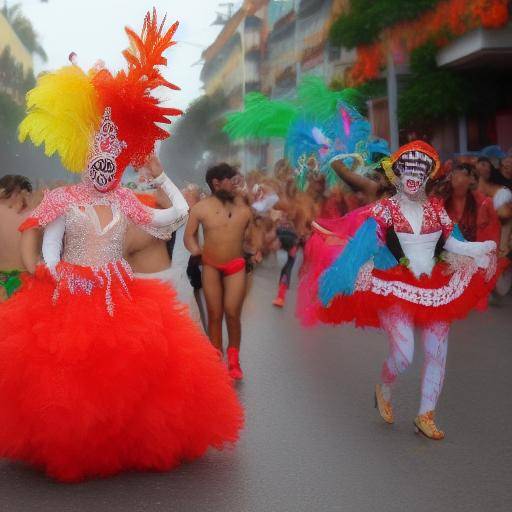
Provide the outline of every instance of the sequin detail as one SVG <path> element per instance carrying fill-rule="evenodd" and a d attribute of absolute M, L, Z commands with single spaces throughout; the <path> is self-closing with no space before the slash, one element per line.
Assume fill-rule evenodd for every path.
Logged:
<path fill-rule="evenodd" d="M 372 210 L 372 214 L 381 225 L 385 228 L 392 228 L 398 233 L 413 233 L 413 229 L 403 214 L 401 210 L 398 198 L 395 196 L 388 199 L 384 199 L 376 203 Z M 434 198 L 430 198 L 423 204 L 423 218 L 421 234 L 429 234 L 442 230 L 446 239 L 449 236 L 454 228 L 454 224 L 445 210 L 441 202 Z"/>
<path fill-rule="evenodd" d="M 104 289 L 106 309 L 112 317 L 116 308 L 112 296 L 112 284 L 113 278 L 117 279 L 126 295 L 130 296 L 129 289 L 124 276 L 133 279 L 132 271 L 128 264 L 123 258 L 124 238 L 128 221 L 117 206 L 112 208 L 112 219 L 105 227 L 101 227 L 97 213 L 91 205 L 81 208 L 76 205 L 71 205 L 64 216 L 65 222 L 64 249 L 62 257 L 62 262 L 57 269 L 57 284 L 53 298 L 55 304 L 58 300 L 64 286 L 70 294 L 92 294 L 95 288 Z M 108 206 L 108 201 L 103 197 L 98 199 L 96 205 Z"/>
<path fill-rule="evenodd" d="M 155 237 L 166 240 L 171 238 L 173 232 L 181 226 L 187 219 L 186 215 L 181 216 L 167 226 L 161 227 L 155 227 L 151 226 L 153 218 L 153 210 L 140 202 L 131 190 L 119 187 L 109 192 L 102 193 L 96 190 L 85 174 L 82 183 L 70 186 L 60 187 L 50 191 L 45 191 L 43 200 L 40 204 L 32 213 L 30 219 L 36 220 L 39 227 L 44 227 L 64 214 L 74 205 L 81 207 L 100 205 L 109 205 L 113 207 L 117 206 L 124 216 L 128 218 L 132 223 L 143 229 Z"/>
<path fill-rule="evenodd" d="M 61 297 L 63 288 L 72 295 L 84 294 L 91 295 L 97 289 L 103 289 L 105 296 L 105 306 L 107 311 L 110 316 L 114 316 L 115 310 L 115 305 L 112 295 L 112 286 L 114 276 L 121 285 L 121 288 L 127 297 L 131 297 L 125 275 L 130 281 L 135 278 L 128 264 L 125 260 L 117 260 L 101 267 L 94 267 L 90 268 L 77 266 L 65 263 L 58 265 L 56 279 L 56 285 L 52 299 L 53 304 L 56 304 Z"/>

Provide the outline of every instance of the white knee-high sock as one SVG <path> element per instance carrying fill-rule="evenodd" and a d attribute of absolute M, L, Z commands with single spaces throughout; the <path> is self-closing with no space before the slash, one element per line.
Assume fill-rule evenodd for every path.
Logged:
<path fill-rule="evenodd" d="M 448 343 L 449 324 L 444 323 L 435 323 L 422 330 L 422 339 L 424 350 L 424 364 L 421 391 L 421 400 L 419 414 L 424 414 L 435 409 L 443 386 L 445 372 Z"/>

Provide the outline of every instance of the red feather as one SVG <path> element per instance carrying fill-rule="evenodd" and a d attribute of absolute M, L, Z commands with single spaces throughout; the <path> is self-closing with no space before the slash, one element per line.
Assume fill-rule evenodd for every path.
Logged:
<path fill-rule="evenodd" d="M 152 95 L 154 89 L 161 86 L 176 90 L 180 88 L 164 79 L 158 66 L 166 65 L 167 61 L 162 54 L 175 43 L 172 39 L 178 27 L 177 21 L 164 33 L 165 16 L 162 22 L 158 24 L 156 10 L 146 14 L 140 36 L 128 27 L 126 32 L 130 40 L 132 48 L 122 52 L 128 64 L 128 70 L 118 72 L 115 76 L 106 70 L 99 71 L 92 80 L 99 95 L 102 108 L 109 106 L 112 110 L 112 118 L 118 128 L 118 138 L 126 143 L 127 147 L 117 159 L 118 168 L 122 169 L 129 164 L 141 166 L 147 157 L 154 149 L 155 141 L 167 138 L 170 134 L 156 123 L 171 124 L 169 117 L 182 115 L 182 110 L 161 106 L 160 100 Z"/>

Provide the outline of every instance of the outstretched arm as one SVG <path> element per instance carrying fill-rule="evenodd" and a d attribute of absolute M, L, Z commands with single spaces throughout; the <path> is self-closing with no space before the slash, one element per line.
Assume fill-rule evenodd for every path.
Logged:
<path fill-rule="evenodd" d="M 375 181 L 354 172 L 354 165 L 352 169 L 348 169 L 341 159 L 331 161 L 331 166 L 338 176 L 349 185 L 361 190 L 373 198 L 376 197 L 378 190 L 378 185 Z"/>

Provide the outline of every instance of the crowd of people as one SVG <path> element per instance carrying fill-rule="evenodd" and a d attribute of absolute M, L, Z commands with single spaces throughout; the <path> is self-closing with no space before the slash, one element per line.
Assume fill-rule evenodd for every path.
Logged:
<path fill-rule="evenodd" d="M 388 181 L 382 169 L 366 174 L 355 173 L 338 160 L 331 165 L 340 179 L 336 186 L 328 188 L 324 174 L 311 172 L 304 190 L 298 189 L 293 168 L 284 159 L 277 162 L 272 173 L 254 170 L 243 176 L 237 173 L 234 179 L 235 191 L 252 210 L 253 221 L 246 235 L 244 246 L 247 260 L 251 266 L 257 265 L 270 255 L 280 250 L 287 252 L 287 260 L 280 272 L 274 305 L 280 308 L 284 305 L 298 251 L 310 235 L 315 219 L 335 219 L 364 206 L 395 194 L 395 189 Z M 492 162 L 489 158 L 472 156 L 446 161 L 437 177 L 429 185 L 428 195 L 440 198 L 453 221 L 458 224 L 466 240 L 471 241 L 494 240 L 499 247 L 499 257 L 510 258 L 511 253 L 512 201 L 512 156 L 507 156 L 500 161 Z M 497 296 L 503 296 L 511 289 L 507 272 L 499 282 Z M 199 195 L 204 194 L 197 185 L 190 185 Z"/>
<path fill-rule="evenodd" d="M 298 187 L 294 170 L 284 158 L 276 163 L 272 173 L 255 170 L 243 175 L 234 167 L 224 164 L 212 167 L 205 178 L 208 192 L 203 184 L 188 184 L 181 191 L 192 213 L 185 234 L 180 230 L 180 245 L 183 240 L 191 255 L 184 257 L 184 251 L 175 251 L 176 231 L 170 241 L 162 240 L 134 226 L 129 228 L 125 242 L 124 252 L 137 277 L 159 279 L 174 286 L 181 301 L 188 305 L 192 317 L 202 324 L 216 348 L 222 352 L 222 320 L 225 315 L 230 335 L 229 349 L 232 374 L 241 379 L 242 374 L 238 358 L 240 343 L 240 317 L 246 282 L 235 277 L 242 268 L 248 274 L 270 256 L 282 250 L 285 262 L 276 278 L 276 295 L 272 305 L 278 308 L 284 307 L 298 253 L 310 236 L 315 221 L 337 218 L 380 199 L 392 196 L 395 192 L 381 168 L 366 175 L 354 172 L 338 160 L 331 165 L 340 179 L 336 186 L 328 188 L 324 174 L 312 171 L 303 190 Z M 511 257 L 512 225 L 512 156 L 508 156 L 495 163 L 486 157 L 461 157 L 445 162 L 439 176 L 429 186 L 429 194 L 440 198 L 452 220 L 459 226 L 466 240 L 473 241 L 495 240 L 499 248 L 499 256 L 504 260 Z M 43 198 L 43 190 L 33 190 L 30 180 L 24 176 L 6 175 L 0 179 L 0 300 L 6 300 L 20 283 L 20 273 L 34 270 L 37 262 L 24 260 L 21 255 L 42 242 L 20 234 L 17 228 Z M 162 209 L 170 207 L 169 199 L 160 189 L 145 190 L 143 178 L 138 199 L 146 205 Z M 226 209 L 228 218 L 240 216 L 240 225 L 232 231 L 208 222 L 208 214 L 216 213 L 220 206 Z M 498 300 L 510 291 L 512 276 L 505 270 L 498 282 L 495 295 Z M 200 224 L 204 229 L 200 244 L 198 237 Z"/>

